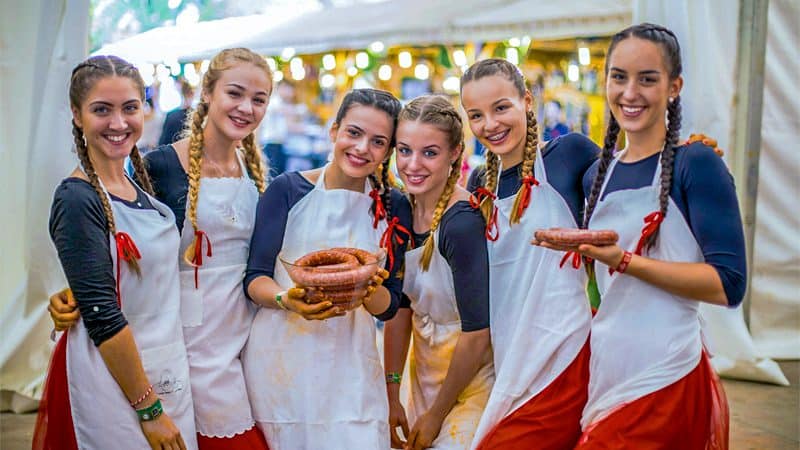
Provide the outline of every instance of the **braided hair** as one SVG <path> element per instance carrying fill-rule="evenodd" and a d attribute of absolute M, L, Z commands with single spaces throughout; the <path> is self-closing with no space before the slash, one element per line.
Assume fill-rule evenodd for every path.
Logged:
<path fill-rule="evenodd" d="M 461 77 L 462 93 L 464 84 L 490 76 L 502 76 L 513 84 L 520 97 L 524 97 L 527 92 L 524 76 L 516 66 L 503 59 L 492 58 L 479 61 L 471 66 Z M 520 171 L 520 177 L 524 180 L 532 179 L 535 160 L 537 155 L 538 143 L 538 125 L 535 115 L 531 109 L 526 114 L 526 139 Z M 499 176 L 499 156 L 487 150 L 486 155 L 486 168 L 484 174 L 484 187 L 492 193 L 496 189 Z M 519 222 L 527 207 L 524 201 L 526 187 L 524 182 L 516 194 L 510 220 L 511 225 Z M 494 200 L 487 196 L 481 202 L 481 211 L 485 219 L 489 222 L 494 206 Z"/>
<path fill-rule="evenodd" d="M 450 165 L 450 172 L 443 190 L 436 204 L 433 215 L 429 235 L 424 242 L 420 265 L 423 271 L 428 270 L 434 249 L 434 236 L 439 225 L 443 214 L 454 192 L 456 184 L 460 176 L 460 170 L 464 146 L 462 118 L 446 97 L 438 95 L 427 95 L 416 98 L 406 105 L 400 113 L 398 121 L 416 121 L 420 123 L 433 125 L 447 135 L 449 148 L 458 150 L 458 158 Z"/>
<path fill-rule="evenodd" d="M 70 81 L 69 92 L 70 105 L 73 111 L 80 111 L 83 104 L 89 92 L 100 80 L 111 77 L 122 77 L 131 80 L 136 87 L 142 101 L 145 99 L 145 88 L 143 80 L 139 72 L 133 65 L 118 57 L 109 55 L 107 56 L 94 56 L 77 65 L 72 72 Z M 108 197 L 104 191 L 89 154 L 89 150 L 82 128 L 73 120 L 72 132 L 77 154 L 82 168 L 87 176 L 88 180 L 100 199 L 106 219 L 108 232 L 115 236 L 117 232 L 112 208 Z M 136 175 L 140 185 L 149 194 L 153 193 L 152 185 L 137 147 L 134 145 L 131 150 L 130 157 Z M 126 258 L 127 263 L 135 273 L 140 274 L 137 258 Z"/>
<path fill-rule="evenodd" d="M 184 128 L 189 139 L 188 171 L 187 175 L 189 187 L 187 195 L 188 201 L 186 215 L 196 233 L 198 229 L 197 218 L 197 206 L 199 195 L 204 139 L 203 133 L 209 109 L 209 104 L 203 100 L 188 117 Z M 202 81 L 202 93 L 211 94 L 215 88 L 217 82 L 225 71 L 241 63 L 249 63 L 263 70 L 267 77 L 270 92 L 272 88 L 272 73 L 264 58 L 246 48 L 233 48 L 223 50 L 213 57 L 205 74 Z M 248 176 L 252 179 L 261 194 L 266 190 L 266 165 L 256 144 L 254 132 L 250 132 L 242 141 L 242 151 Z M 196 236 L 184 253 L 184 260 L 191 264 L 200 237 Z"/>
<path fill-rule="evenodd" d="M 609 70 L 608 63 L 612 53 L 619 42 L 631 37 L 647 40 L 656 44 L 661 48 L 670 81 L 682 75 L 682 66 L 679 43 L 676 36 L 671 30 L 659 25 L 647 23 L 643 23 L 626 28 L 613 36 L 607 53 L 605 71 L 607 76 Z M 680 96 L 670 99 L 667 111 L 667 124 L 664 147 L 661 153 L 660 161 L 661 169 L 659 199 L 659 209 L 662 217 L 666 216 L 673 176 L 675 149 L 678 144 L 681 122 L 681 109 Z M 620 128 L 619 124 L 614 115 L 610 114 L 597 174 L 593 182 L 585 211 L 582 227 L 587 227 L 596 206 L 600 192 L 615 151 Z M 645 240 L 645 248 L 649 250 L 655 243 L 659 234 L 657 230 Z"/>

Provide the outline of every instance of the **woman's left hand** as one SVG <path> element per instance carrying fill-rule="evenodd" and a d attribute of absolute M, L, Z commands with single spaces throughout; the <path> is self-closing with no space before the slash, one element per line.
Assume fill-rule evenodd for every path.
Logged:
<path fill-rule="evenodd" d="M 420 450 L 429 448 L 440 433 L 444 417 L 440 417 L 436 414 L 429 410 L 417 419 L 407 439 L 406 450 Z"/>
<path fill-rule="evenodd" d="M 589 244 L 581 244 L 577 249 L 557 246 L 550 243 L 533 239 L 531 244 L 557 251 L 576 251 L 582 255 L 593 259 L 613 268 L 618 267 L 624 255 L 624 250 L 616 244 L 603 246 L 597 246 Z"/>

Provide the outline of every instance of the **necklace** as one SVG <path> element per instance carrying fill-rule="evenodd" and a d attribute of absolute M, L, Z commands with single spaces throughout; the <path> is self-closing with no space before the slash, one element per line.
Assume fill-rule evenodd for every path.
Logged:
<path fill-rule="evenodd" d="M 220 178 L 221 177 L 236 177 L 240 176 L 239 171 L 239 166 L 238 161 L 235 160 L 232 164 L 228 165 L 228 167 L 224 167 L 218 163 L 211 159 L 206 157 L 202 159 L 202 162 L 208 162 Z"/>

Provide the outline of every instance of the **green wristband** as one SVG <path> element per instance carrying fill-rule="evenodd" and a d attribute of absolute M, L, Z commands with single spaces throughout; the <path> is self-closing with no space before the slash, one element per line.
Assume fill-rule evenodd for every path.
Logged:
<path fill-rule="evenodd" d="M 282 298 L 287 295 L 287 291 L 281 291 L 275 295 L 275 301 L 278 306 L 283 310 L 288 310 L 288 309 L 283 302 Z"/>
<path fill-rule="evenodd" d="M 400 373 L 394 372 L 390 372 L 385 375 L 386 380 L 386 384 L 387 383 L 401 384 L 402 376 Z"/>
<path fill-rule="evenodd" d="M 145 408 L 137 409 L 136 412 L 141 422 L 154 420 L 160 416 L 163 412 L 163 408 L 160 399 L 157 399 L 153 404 Z"/>

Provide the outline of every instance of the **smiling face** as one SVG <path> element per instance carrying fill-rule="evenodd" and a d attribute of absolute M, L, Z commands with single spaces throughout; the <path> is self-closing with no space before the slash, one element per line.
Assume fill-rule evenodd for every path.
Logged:
<path fill-rule="evenodd" d="M 379 164 L 387 157 L 394 128 L 393 118 L 382 110 L 369 106 L 354 103 L 347 111 L 339 123 L 334 123 L 330 130 L 330 136 L 334 144 L 333 155 L 333 165 L 345 176 L 352 179 L 363 179 L 375 172 Z"/>
<path fill-rule="evenodd" d="M 526 119 L 526 111 L 531 108 L 532 98 L 528 90 L 522 96 L 512 82 L 502 75 L 492 75 L 469 81 L 462 87 L 462 104 L 466 112 L 469 125 L 472 132 L 488 150 L 501 157 L 504 161 L 509 160 L 521 161 L 526 141 L 527 126 Z"/>
<path fill-rule="evenodd" d="M 143 129 L 144 115 L 142 105 L 143 101 L 139 87 L 131 78 L 116 76 L 107 76 L 97 80 L 88 92 L 79 107 L 72 106 L 73 119 L 78 127 L 82 129 L 92 159 L 103 158 L 111 160 L 122 160 L 130 154 L 131 150 L 140 137 Z"/>
<path fill-rule="evenodd" d="M 221 72 L 221 76 L 211 87 L 210 92 L 203 92 L 203 100 L 208 103 L 208 115 L 207 132 L 219 133 L 228 140 L 235 141 L 243 139 L 255 130 L 265 115 L 271 89 L 271 82 L 264 69 L 253 64 L 245 62 L 241 62 Z"/>
<path fill-rule="evenodd" d="M 444 189 L 453 163 L 458 157 L 458 149 L 451 148 L 448 135 L 436 126 L 418 121 L 400 120 L 397 131 L 396 161 L 398 172 L 409 194 L 420 196 L 428 194 L 438 197 Z"/>
<path fill-rule="evenodd" d="M 663 51 L 657 43 L 635 37 L 629 37 L 619 42 L 609 56 L 606 86 L 607 99 L 611 112 L 619 123 L 620 127 L 630 136 L 644 135 L 663 136 L 666 129 L 665 115 L 670 97 L 677 97 L 682 86 L 682 80 L 680 76 L 670 80 L 669 70 L 666 65 Z"/>

